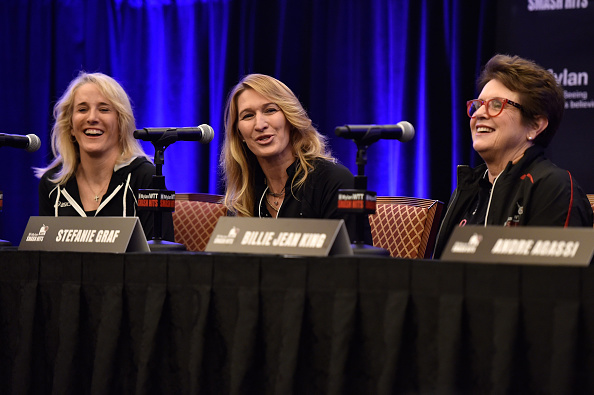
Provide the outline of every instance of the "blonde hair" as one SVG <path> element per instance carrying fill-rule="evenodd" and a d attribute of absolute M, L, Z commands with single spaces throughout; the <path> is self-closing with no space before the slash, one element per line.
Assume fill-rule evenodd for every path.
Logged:
<path fill-rule="evenodd" d="M 72 134 L 73 126 L 72 119 L 74 108 L 74 97 L 78 88 L 87 83 L 95 84 L 99 90 L 111 103 L 117 113 L 119 136 L 119 143 L 122 154 L 118 159 L 116 163 L 122 163 L 138 156 L 149 158 L 138 141 L 133 136 L 136 125 L 129 97 L 120 84 L 113 78 L 102 73 L 92 73 L 80 72 L 78 76 L 70 82 L 69 86 L 54 107 L 53 113 L 55 120 L 51 133 L 51 146 L 54 157 L 53 161 L 45 168 L 35 168 L 35 174 L 39 179 L 46 171 L 62 166 L 50 181 L 62 185 L 66 183 L 76 171 L 80 158 L 78 142 L 72 140 Z"/>
<path fill-rule="evenodd" d="M 255 155 L 242 143 L 242 139 L 238 129 L 238 116 L 237 97 L 246 90 L 251 89 L 278 105 L 290 125 L 290 143 L 294 156 L 299 160 L 299 165 L 292 180 L 291 191 L 300 188 L 305 182 L 309 174 L 314 170 L 313 161 L 319 158 L 335 161 L 327 149 L 326 138 L 317 131 L 302 105 L 294 94 L 284 83 L 268 75 L 256 74 L 246 75 L 231 91 L 226 104 L 224 125 L 225 133 L 220 163 L 225 181 L 225 196 L 224 203 L 230 211 L 237 213 L 242 216 L 253 216 L 254 205 L 255 177 L 256 170 L 259 166 Z"/>

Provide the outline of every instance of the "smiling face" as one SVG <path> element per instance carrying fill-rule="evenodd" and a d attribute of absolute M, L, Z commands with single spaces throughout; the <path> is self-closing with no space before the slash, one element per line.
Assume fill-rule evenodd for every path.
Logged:
<path fill-rule="evenodd" d="M 72 134 L 75 138 L 79 146 L 81 157 L 85 156 L 94 157 L 111 156 L 116 157 L 120 154 L 118 117 L 117 113 L 112 104 L 100 91 L 97 85 L 93 83 L 85 83 L 78 88 L 74 94 L 74 102 L 72 118 L 72 123 L 73 127 Z"/>
<path fill-rule="evenodd" d="M 278 105 L 272 102 L 262 95 L 252 89 L 246 89 L 237 97 L 238 121 L 238 128 L 242 138 L 251 152 L 256 156 L 261 165 L 265 162 L 285 164 L 293 162 L 294 157 L 290 143 L 290 134 L 291 126 Z"/>
<path fill-rule="evenodd" d="M 533 134 L 531 126 L 523 124 L 521 110 L 511 105 L 507 104 L 499 115 L 495 117 L 489 116 L 484 105 L 475 112 L 475 118 L 471 118 L 470 123 L 474 148 L 488 165 L 493 164 L 504 167 L 509 161 L 514 161 L 523 155 L 524 151 L 532 145 L 528 137 Z M 484 87 L 478 98 L 486 101 L 493 98 L 505 98 L 521 104 L 519 94 L 510 90 L 497 80 L 490 80 Z"/>

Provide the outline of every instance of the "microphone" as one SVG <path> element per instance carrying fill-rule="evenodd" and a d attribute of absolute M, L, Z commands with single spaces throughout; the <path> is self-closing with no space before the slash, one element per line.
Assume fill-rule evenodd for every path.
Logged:
<path fill-rule="evenodd" d="M 412 124 L 406 121 L 401 121 L 394 125 L 347 125 L 335 128 L 335 134 L 340 137 L 353 140 L 376 141 L 380 139 L 385 139 L 398 140 L 402 142 L 407 142 L 413 139 L 415 134 L 415 130 Z"/>
<path fill-rule="evenodd" d="M 201 143 L 208 143 L 214 139 L 214 131 L 212 127 L 206 124 L 201 125 L 196 127 L 174 127 L 152 128 L 144 128 L 139 130 L 135 130 L 133 134 L 136 139 L 154 142 L 158 141 L 162 138 L 171 139 L 171 142 L 180 141 L 197 141 Z"/>
<path fill-rule="evenodd" d="M 22 148 L 29 152 L 35 152 L 40 148 L 41 144 L 40 138 L 34 134 L 29 134 L 25 136 L 21 135 L 15 135 L 0 133 L 0 146 L 8 146 L 16 148 Z"/>

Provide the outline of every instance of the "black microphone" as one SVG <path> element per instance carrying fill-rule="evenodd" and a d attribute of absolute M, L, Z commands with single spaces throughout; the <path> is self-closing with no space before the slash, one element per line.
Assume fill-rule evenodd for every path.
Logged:
<path fill-rule="evenodd" d="M 29 152 L 35 152 L 40 148 L 41 144 L 40 138 L 34 134 L 29 134 L 25 136 L 21 135 L 15 135 L 0 133 L 0 146 L 8 146 L 16 148 L 22 148 Z"/>
<path fill-rule="evenodd" d="M 165 136 L 168 140 L 171 139 L 171 142 L 180 141 L 197 141 L 201 143 L 208 143 L 214 139 L 214 131 L 212 127 L 206 124 L 195 127 L 174 127 L 152 128 L 144 128 L 139 130 L 135 130 L 133 135 L 137 139 L 154 142 L 159 140 Z"/>
<path fill-rule="evenodd" d="M 394 125 L 347 125 L 335 128 L 335 134 L 340 137 L 355 140 L 371 140 L 376 141 L 380 139 L 387 139 L 398 140 L 402 142 L 407 142 L 413 139 L 415 134 L 415 130 L 412 124 L 406 121 L 402 121 Z"/>

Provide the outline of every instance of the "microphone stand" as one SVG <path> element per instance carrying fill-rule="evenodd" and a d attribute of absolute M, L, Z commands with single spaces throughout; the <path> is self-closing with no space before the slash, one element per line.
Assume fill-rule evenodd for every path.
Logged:
<path fill-rule="evenodd" d="M 152 176 L 151 188 L 159 192 L 159 202 L 161 192 L 165 192 L 165 178 L 162 173 L 162 167 L 164 163 L 164 151 L 169 144 L 176 141 L 177 133 L 170 133 L 166 132 L 159 140 L 153 142 L 155 149 L 154 163 L 156 168 L 156 174 Z M 163 215 L 164 210 L 160 207 L 160 203 L 154 214 L 154 220 L 153 237 L 148 243 L 151 251 L 161 251 L 182 250 L 186 249 L 184 245 L 179 243 L 171 242 L 162 239 Z"/>
<path fill-rule="evenodd" d="M 365 224 L 368 223 L 368 215 L 376 213 L 375 204 L 373 209 L 366 209 L 364 200 L 364 206 L 361 211 L 356 213 L 356 239 L 351 246 L 354 254 L 357 255 L 375 255 L 390 256 L 389 252 L 386 249 L 365 244 L 364 236 Z M 355 177 L 354 184 L 355 189 L 366 196 L 372 191 L 367 191 L 367 178 L 364 171 L 367 160 L 367 150 L 369 146 L 369 143 L 363 140 L 354 140 L 357 145 L 356 163 L 358 168 L 358 173 Z M 375 195 L 375 191 L 371 193 Z"/>

